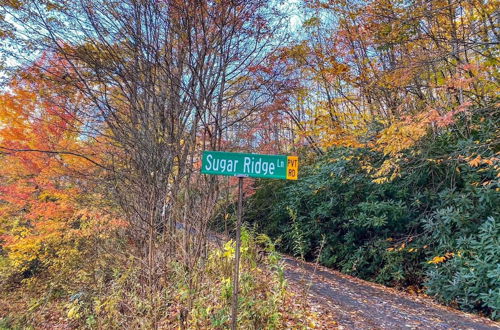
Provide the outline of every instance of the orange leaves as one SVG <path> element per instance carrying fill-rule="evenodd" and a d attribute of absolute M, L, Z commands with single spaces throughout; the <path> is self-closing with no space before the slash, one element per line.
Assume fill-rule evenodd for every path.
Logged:
<path fill-rule="evenodd" d="M 429 264 L 438 264 L 443 262 L 447 259 L 445 257 L 437 256 L 432 259 L 433 260 L 428 261 Z"/>
<path fill-rule="evenodd" d="M 448 252 L 443 256 L 436 256 L 431 260 L 427 261 L 428 264 L 437 264 L 442 263 L 454 257 L 455 254 L 452 252 Z"/>
<path fill-rule="evenodd" d="M 25 183 L 26 184 L 13 184 L 0 186 L 1 199 L 7 203 L 17 204 L 15 205 L 23 207 L 29 198 L 33 193 L 35 191 L 34 187 L 29 185 Z"/>
<path fill-rule="evenodd" d="M 454 123 L 454 116 L 461 112 L 466 112 L 471 103 L 466 102 L 454 109 L 441 115 L 437 110 L 431 108 L 426 111 L 414 116 L 407 116 L 402 119 L 392 122 L 389 126 L 382 130 L 375 144 L 377 149 L 387 155 L 394 155 L 415 145 L 422 137 L 426 135 L 429 129 L 434 125 L 441 128 L 446 127 Z"/>
<path fill-rule="evenodd" d="M 452 110 L 441 114 L 435 109 L 429 108 L 425 111 L 413 116 L 406 116 L 399 120 L 395 120 L 380 132 L 373 146 L 375 150 L 380 151 L 392 157 L 385 161 L 374 175 L 374 183 L 384 183 L 393 180 L 398 176 L 399 162 L 402 156 L 402 152 L 414 146 L 425 136 L 432 130 L 438 128 L 445 128 L 455 123 L 455 116 L 460 113 L 468 111 L 470 104 L 469 102 L 465 102 Z M 473 165 L 479 164 L 479 160 L 473 160 Z"/>
<path fill-rule="evenodd" d="M 19 90 L 15 98 L 12 94 L 0 94 L 0 143 L 7 141 L 13 142 L 26 139 L 26 134 L 28 133 L 29 123 L 29 117 L 28 112 L 23 108 L 25 107 L 33 102 L 34 98 L 33 94 L 23 90 Z"/>
<path fill-rule="evenodd" d="M 405 252 L 414 253 L 418 252 L 419 249 L 417 248 L 412 248 L 408 247 L 406 243 L 404 241 L 403 243 L 387 248 L 386 251 L 391 252 L 400 252 L 404 251 Z M 391 242 L 393 241 L 392 237 L 385 240 Z M 412 239 L 408 240 L 411 241 Z"/>
<path fill-rule="evenodd" d="M 467 111 L 472 105 L 489 104 L 498 95 L 498 86 L 495 82 L 498 61 L 490 50 L 472 55 L 466 50 L 473 47 L 481 48 L 486 39 L 495 42 L 488 20 L 492 18 L 491 5 L 474 0 L 452 3 L 436 0 L 429 6 L 413 2 L 405 4 L 388 1 L 374 1 L 367 3 L 349 3 L 342 1 L 331 1 L 323 7 L 319 1 L 310 1 L 308 6 L 315 9 L 311 13 L 312 18 L 304 22 L 306 37 L 289 53 L 291 58 L 300 58 L 302 62 L 297 61 L 302 79 L 309 79 L 307 88 L 314 93 L 320 90 L 310 102 L 316 104 L 341 96 L 343 103 L 338 112 L 368 115 L 384 123 L 385 128 L 376 139 L 376 148 L 388 155 L 393 155 L 411 147 L 431 130 L 443 129 L 453 125 L 459 113 Z M 457 29 L 471 40 L 478 40 L 465 43 L 456 39 Z M 339 126 L 350 132 L 353 128 L 341 118 Z M 459 16 L 451 15 L 454 11 L 461 12 Z"/>
<path fill-rule="evenodd" d="M 376 142 L 376 149 L 387 155 L 394 155 L 412 146 L 426 134 L 429 122 L 425 115 L 422 115 L 417 117 L 395 122 L 391 124 L 381 132 Z"/>
<path fill-rule="evenodd" d="M 473 159 L 468 162 L 470 166 L 474 167 L 478 167 L 481 163 L 481 157 L 479 154 L 477 157 Z"/>
<path fill-rule="evenodd" d="M 74 250 L 72 239 L 96 234 L 96 232 L 83 232 L 80 226 L 85 222 L 78 218 L 77 211 L 82 208 L 78 201 L 83 193 L 80 188 L 81 183 L 72 176 L 74 169 L 80 174 L 91 173 L 92 169 L 90 163 L 79 158 L 50 152 L 59 150 L 70 151 L 90 148 L 77 133 L 79 123 L 73 114 L 67 109 L 57 105 L 62 104 L 75 107 L 79 105 L 79 100 L 70 93 L 54 96 L 50 95 L 59 85 L 49 86 L 49 82 L 37 78 L 36 70 L 29 70 L 23 75 L 25 79 L 12 81 L 9 92 L 0 93 L 0 241 L 1 249 L 6 253 L 11 268 L 9 272 L 21 272 L 31 268 L 35 259 L 43 264 L 51 264 L 60 252 Z M 104 232 L 104 225 L 98 228 Z M 87 224 L 94 221 L 89 218 Z"/>
<path fill-rule="evenodd" d="M 474 167 L 479 167 L 483 165 L 487 166 L 491 166 L 495 168 L 496 170 L 500 170 L 500 158 L 494 156 L 487 158 L 483 157 L 479 154 L 474 155 L 474 154 L 467 157 L 460 157 L 458 158 L 466 162 L 469 166 Z"/>
<path fill-rule="evenodd" d="M 303 42 L 293 46 L 283 49 L 282 54 L 282 58 L 287 59 L 292 59 L 298 62 L 299 63 L 305 64 L 305 61 L 307 57 L 308 57 L 310 53 L 310 49 L 307 43 Z"/>

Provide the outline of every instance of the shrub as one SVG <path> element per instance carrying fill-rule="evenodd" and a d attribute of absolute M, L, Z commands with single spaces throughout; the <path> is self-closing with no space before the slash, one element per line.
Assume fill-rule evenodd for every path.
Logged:
<path fill-rule="evenodd" d="M 389 157 L 367 148 L 333 148 L 326 154 L 301 166 L 299 181 L 293 182 L 257 181 L 256 192 L 248 201 L 247 217 L 260 230 L 281 241 L 280 250 L 309 259 L 315 259 L 323 235 L 326 242 L 319 259 L 325 265 L 362 278 L 398 287 L 414 286 L 425 289 L 443 302 L 456 305 L 463 309 L 480 311 L 494 318 L 498 318 L 498 277 L 500 262 L 497 225 L 500 214 L 500 163 L 497 157 L 496 132 L 491 120 L 481 121 L 474 117 L 478 124 L 466 136 L 460 126 L 429 135 L 418 145 L 400 154 L 384 179 L 380 177 L 380 169 L 386 165 Z"/>
<path fill-rule="evenodd" d="M 492 319 L 499 319 L 500 303 L 500 224 L 497 219 L 490 217 L 480 227 L 477 235 L 464 237 L 457 240 L 453 255 L 449 255 L 450 259 L 442 262 L 434 263 L 428 268 L 426 286 L 430 294 L 434 295 L 441 301 L 448 303 L 456 303 L 463 309 L 468 311 L 481 310 L 491 315 Z"/>

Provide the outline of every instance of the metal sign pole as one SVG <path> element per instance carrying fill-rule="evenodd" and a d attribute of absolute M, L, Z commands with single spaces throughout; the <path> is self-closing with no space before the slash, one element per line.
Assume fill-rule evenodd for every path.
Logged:
<path fill-rule="evenodd" d="M 205 150 L 201 157 L 202 163 L 200 171 L 202 174 L 238 177 L 239 190 L 236 231 L 236 242 L 232 300 L 231 321 L 231 330 L 237 330 L 238 303 L 239 275 L 241 239 L 241 233 L 243 193 L 243 178 L 246 177 L 258 178 L 296 180 L 298 179 L 298 168 L 299 164 L 297 156 L 239 153 Z"/>
<path fill-rule="evenodd" d="M 233 294 L 231 322 L 231 329 L 236 330 L 237 328 L 238 291 L 239 287 L 239 273 L 240 257 L 241 235 L 242 212 L 243 190 L 243 178 L 241 175 L 238 179 L 238 207 L 237 214 L 236 237 L 235 262 L 234 268 L 233 289 Z"/>

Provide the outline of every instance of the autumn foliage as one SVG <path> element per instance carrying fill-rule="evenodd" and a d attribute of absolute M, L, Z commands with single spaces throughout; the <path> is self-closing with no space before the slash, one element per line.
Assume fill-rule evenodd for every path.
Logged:
<path fill-rule="evenodd" d="M 40 294 L 43 298 L 30 305 L 27 298 L 19 298 L 24 309 L 39 311 L 54 302 L 58 317 L 75 326 L 94 328 L 228 327 L 233 243 L 215 245 L 211 231 L 221 227 L 228 236 L 234 223 L 235 179 L 200 175 L 200 153 L 204 149 L 300 155 L 301 168 L 298 183 L 245 181 L 249 221 L 281 244 L 282 250 L 372 281 L 426 293 L 452 306 L 498 318 L 499 258 L 498 241 L 499 193 L 498 2 L 475 0 L 416 0 L 188 1 L 49 1 L 19 0 L 0 2 L 0 179 L 0 286 L 31 297 Z M 241 324 L 254 328 L 293 326 L 302 316 L 312 320 L 315 313 L 303 315 L 289 301 L 280 263 L 269 239 L 246 230 Z M 263 272 L 257 265 L 259 244 L 268 250 Z M 40 320 L 15 319 L 14 326 L 39 326 L 46 320 Z"/>
<path fill-rule="evenodd" d="M 115 230 L 124 226 L 124 223 L 113 219 L 102 210 L 97 210 L 91 201 L 99 198 L 99 194 L 84 183 L 85 177 L 96 172 L 95 165 L 77 155 L 87 146 L 74 128 L 79 124 L 75 114 L 58 105 L 78 101 L 64 95 L 56 98 L 49 97 L 50 90 L 57 87 L 39 79 L 18 79 L 9 84 L 9 90 L 0 95 L 0 116 L 1 120 L 0 133 L 0 238 L 2 246 L 2 276 L 3 280 L 16 282 L 24 278 L 29 279 L 40 275 L 57 274 L 61 284 L 77 272 L 75 265 L 83 261 L 86 252 L 84 247 L 98 239 L 102 239 Z M 36 70 L 31 70 L 25 73 L 32 77 L 36 74 Z"/>

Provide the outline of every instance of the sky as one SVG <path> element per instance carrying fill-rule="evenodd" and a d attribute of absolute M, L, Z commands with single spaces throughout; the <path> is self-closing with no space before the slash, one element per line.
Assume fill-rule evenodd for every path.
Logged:
<path fill-rule="evenodd" d="M 282 7 L 283 12 L 289 15 L 289 29 L 292 33 L 298 33 L 303 21 L 300 9 L 301 0 L 285 0 Z M 4 88 L 9 76 L 9 69 L 16 68 L 23 64 L 19 60 L 14 57 L 9 55 L 2 51 L 3 47 L 9 49 L 9 45 L 4 41 L 0 46 L 0 86 L 3 86 Z M 4 13 L 6 22 L 13 25 L 17 30 L 22 31 L 23 27 L 15 22 L 15 21 L 9 13 Z M 37 54 L 32 54 L 26 58 L 29 62 L 31 57 L 33 60 Z"/>

